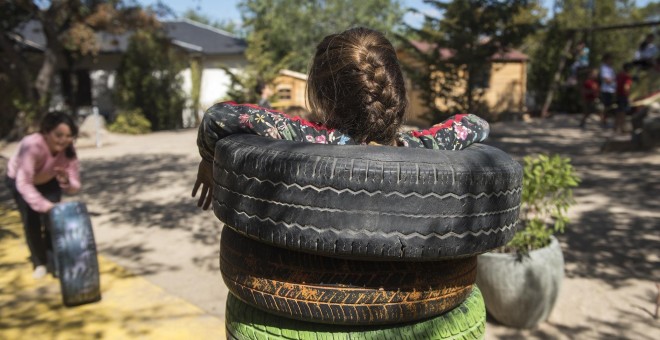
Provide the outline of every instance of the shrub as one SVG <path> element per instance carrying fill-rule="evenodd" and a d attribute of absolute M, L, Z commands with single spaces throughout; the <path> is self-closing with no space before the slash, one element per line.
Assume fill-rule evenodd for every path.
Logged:
<path fill-rule="evenodd" d="M 572 194 L 572 188 L 577 186 L 580 180 L 575 174 L 574 169 L 570 163 L 570 158 L 555 155 L 551 157 L 544 155 L 524 157 L 524 168 L 520 222 L 523 226 L 507 246 L 507 250 L 514 250 L 519 253 L 525 253 L 531 250 L 542 248 L 550 244 L 551 236 L 556 233 L 563 233 L 568 221 L 567 210 L 574 202 Z"/>
<path fill-rule="evenodd" d="M 136 110 L 125 111 L 121 111 L 118 115 L 113 123 L 108 126 L 108 130 L 112 132 L 127 134 L 143 134 L 151 132 L 151 124 L 149 120 L 144 116 L 140 110 L 136 109 Z"/>
<path fill-rule="evenodd" d="M 148 31 L 144 30 L 135 32 L 130 39 L 129 45 L 120 62 L 117 73 L 117 86 L 115 90 L 115 97 L 120 107 L 127 110 L 140 109 L 142 113 L 150 122 L 152 130 L 160 130 L 180 128 L 182 124 L 182 113 L 186 99 L 182 88 L 183 80 L 180 74 L 186 64 L 185 54 L 175 48 L 162 31 Z"/>

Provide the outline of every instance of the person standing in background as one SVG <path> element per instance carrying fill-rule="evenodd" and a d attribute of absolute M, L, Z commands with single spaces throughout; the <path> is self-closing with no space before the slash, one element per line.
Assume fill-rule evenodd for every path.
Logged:
<path fill-rule="evenodd" d="M 255 91 L 259 98 L 257 105 L 263 108 L 269 109 L 273 109 L 269 101 L 270 96 L 272 96 L 272 89 L 267 84 L 262 81 L 259 81 L 255 87 Z"/>
<path fill-rule="evenodd" d="M 655 34 L 651 33 L 646 36 L 644 40 L 640 45 L 638 49 L 635 54 L 634 63 L 640 66 L 644 69 L 652 68 L 654 64 L 654 60 L 658 54 L 658 47 L 654 45 L 653 41 L 654 39 L 654 35 Z"/>
<path fill-rule="evenodd" d="M 632 64 L 628 63 L 625 63 L 621 71 L 617 74 L 616 81 L 616 87 L 617 109 L 615 119 L 614 132 L 625 133 L 625 117 L 630 109 L 629 99 L 631 86 L 632 86 L 632 79 L 630 72 L 632 69 Z"/>
<path fill-rule="evenodd" d="M 593 113 L 602 111 L 598 107 L 599 86 L 598 81 L 598 71 L 595 69 L 590 69 L 586 79 L 582 85 L 583 115 L 580 124 L 580 128 L 585 128 L 588 117 Z"/>
<path fill-rule="evenodd" d="M 599 74 L 600 76 L 600 100 L 603 106 L 600 113 L 601 117 L 601 121 L 603 128 L 607 128 L 607 114 L 611 111 L 614 101 L 616 90 L 616 74 L 611 65 L 612 63 L 612 55 L 608 53 L 603 56 Z"/>

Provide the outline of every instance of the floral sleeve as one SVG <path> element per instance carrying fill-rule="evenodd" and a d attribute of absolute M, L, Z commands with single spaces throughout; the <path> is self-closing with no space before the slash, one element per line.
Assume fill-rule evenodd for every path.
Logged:
<path fill-rule="evenodd" d="M 459 114 L 451 117 L 441 123 L 437 124 L 426 130 L 420 130 L 401 133 L 397 136 L 397 142 L 401 145 L 408 147 L 416 147 L 432 149 L 451 150 L 461 150 L 474 143 L 481 142 L 487 138 L 490 130 L 489 125 L 484 119 L 472 114 Z"/>
<path fill-rule="evenodd" d="M 237 104 L 233 102 L 223 102 L 213 106 L 206 111 L 198 132 L 197 142 L 201 155 L 205 160 L 212 161 L 216 142 L 221 139 L 232 134 L 241 133 L 246 133 L 280 139 L 314 143 L 343 145 L 348 144 L 356 144 L 352 138 L 338 131 L 310 122 L 298 117 L 290 117 L 283 113 L 249 104 Z"/>
<path fill-rule="evenodd" d="M 237 104 L 233 102 L 223 102 L 215 105 L 208 109 L 199 128 L 197 142 L 202 157 L 208 161 L 213 162 L 215 144 L 219 140 L 232 134 L 241 133 L 247 133 L 279 139 L 314 143 L 344 145 L 353 145 L 357 144 L 353 138 L 336 130 L 330 129 L 297 117 L 290 117 L 283 113 L 249 104 Z M 444 122 L 434 126 L 427 130 L 414 131 L 398 134 L 397 139 L 398 144 L 408 147 L 417 147 L 433 149 L 458 150 L 466 147 L 475 142 L 483 141 L 488 135 L 488 123 L 474 115 L 463 114 L 454 116 Z"/>

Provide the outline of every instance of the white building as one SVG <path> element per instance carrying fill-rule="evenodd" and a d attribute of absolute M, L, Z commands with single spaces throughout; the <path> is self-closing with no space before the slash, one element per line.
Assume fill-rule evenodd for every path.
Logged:
<path fill-rule="evenodd" d="M 246 41 L 217 28 L 186 19 L 163 21 L 163 28 L 173 44 L 185 51 L 193 58 L 198 58 L 202 70 L 201 75 L 200 106 L 197 115 L 201 115 L 208 107 L 225 98 L 230 84 L 230 79 L 224 68 L 233 73 L 240 73 L 247 64 L 244 54 L 246 47 Z M 95 106 L 103 116 L 109 117 L 114 115 L 117 109 L 113 101 L 112 95 L 115 84 L 116 71 L 129 42 L 130 33 L 112 34 L 101 32 L 96 35 L 100 44 L 99 54 L 76 63 L 75 69 L 77 84 L 76 101 L 82 115 L 90 111 Z M 46 43 L 39 20 L 31 20 L 20 28 L 23 43 L 36 52 L 43 51 Z M 59 74 L 55 77 L 51 107 L 56 108 L 63 106 L 65 89 L 71 86 L 63 81 L 64 77 Z M 184 93 L 190 98 L 192 87 L 191 72 L 188 68 L 182 71 Z M 194 114 L 188 107 L 182 114 L 184 127 L 192 126 L 195 121 Z M 191 106 L 190 101 L 186 107 Z M 62 64 L 59 69 L 64 69 Z"/>

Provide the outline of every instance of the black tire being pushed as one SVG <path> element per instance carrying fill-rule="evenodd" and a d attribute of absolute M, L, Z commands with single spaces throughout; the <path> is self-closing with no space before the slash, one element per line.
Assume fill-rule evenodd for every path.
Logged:
<path fill-rule="evenodd" d="M 58 204 L 49 212 L 50 224 L 50 230 L 57 276 L 60 280 L 63 303 L 67 306 L 74 306 L 99 301 L 101 298 L 99 269 L 95 241 L 90 218 L 85 204 L 81 202 L 68 202 Z"/>

